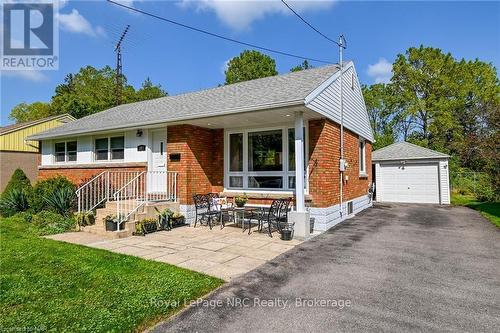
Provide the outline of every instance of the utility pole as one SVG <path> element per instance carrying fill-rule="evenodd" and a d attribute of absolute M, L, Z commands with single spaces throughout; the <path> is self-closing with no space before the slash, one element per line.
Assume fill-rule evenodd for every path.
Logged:
<path fill-rule="evenodd" d="M 123 78 L 122 73 L 122 64 L 121 45 L 130 27 L 128 24 L 122 33 L 117 43 L 114 51 L 115 51 L 117 55 L 116 62 L 116 97 L 115 104 L 116 106 L 121 104 L 122 96 L 122 88 L 123 84 L 122 79 Z"/>
<path fill-rule="evenodd" d="M 340 34 L 338 43 L 339 49 L 339 60 L 340 74 L 339 78 L 340 86 L 340 157 L 339 161 L 340 183 L 340 214 L 342 219 L 344 214 L 343 203 L 343 190 L 344 174 L 346 167 L 346 162 L 344 158 L 344 124 L 343 119 L 344 115 L 343 104 L 343 51 L 346 47 L 346 42 L 344 36 Z"/>

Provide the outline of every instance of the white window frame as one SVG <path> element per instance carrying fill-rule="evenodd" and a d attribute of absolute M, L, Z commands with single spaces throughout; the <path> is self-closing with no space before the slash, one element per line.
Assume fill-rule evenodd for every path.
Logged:
<path fill-rule="evenodd" d="M 360 176 L 367 176 L 366 164 L 366 140 L 360 136 L 358 144 L 358 156 L 359 172 Z M 361 160 L 363 160 L 363 163 L 361 163 Z"/>
<path fill-rule="evenodd" d="M 78 159 L 78 140 L 76 139 L 73 139 L 69 140 L 59 141 L 53 142 L 53 159 L 55 164 L 67 164 L 76 163 Z M 77 146 L 76 153 L 76 160 L 74 161 L 69 161 L 68 156 L 68 142 L 76 142 Z M 64 143 L 64 161 L 57 161 L 56 146 L 56 145 L 61 143 Z"/>
<path fill-rule="evenodd" d="M 269 127 L 250 127 L 225 130 L 224 139 L 224 190 L 233 192 L 244 191 L 249 193 L 253 192 L 264 193 L 282 193 L 291 194 L 296 190 L 289 187 L 289 176 L 295 176 L 295 171 L 289 171 L 289 152 L 288 129 L 294 129 L 293 123 L 284 125 Z M 270 131 L 272 130 L 281 130 L 282 134 L 283 160 L 283 171 L 248 171 L 248 133 Z M 243 133 L 243 171 L 229 171 L 230 165 L 229 152 L 229 138 L 231 134 L 236 134 Z M 248 187 L 248 176 L 282 176 L 284 187 L 279 189 L 265 188 L 261 189 Z M 305 129 L 305 148 L 304 157 L 306 161 L 305 180 L 304 185 L 306 194 L 308 194 L 309 187 L 308 176 L 309 165 L 308 160 L 309 153 L 308 136 L 308 122 L 306 121 L 304 125 Z M 231 176 L 243 176 L 243 187 L 230 187 L 229 180 Z"/>
<path fill-rule="evenodd" d="M 121 162 L 125 161 L 125 157 L 126 137 L 124 133 L 117 133 L 116 135 L 96 136 L 92 138 L 92 151 L 93 161 L 97 163 Z M 115 138 L 117 137 L 123 137 L 123 142 L 124 158 L 122 159 L 111 159 L 111 138 Z M 108 146 L 107 147 L 107 159 L 97 160 L 96 146 L 95 142 L 100 139 L 107 139 Z"/>

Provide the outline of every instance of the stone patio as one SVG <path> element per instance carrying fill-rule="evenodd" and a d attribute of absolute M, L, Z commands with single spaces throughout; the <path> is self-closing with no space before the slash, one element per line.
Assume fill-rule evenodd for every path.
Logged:
<path fill-rule="evenodd" d="M 249 235 L 247 231 L 243 232 L 241 228 L 229 225 L 221 230 L 219 226 L 215 226 L 212 230 L 205 226 L 176 228 L 171 231 L 163 231 L 141 236 L 134 236 L 126 238 L 110 240 L 98 235 L 81 232 L 74 232 L 54 235 L 47 238 L 103 249 L 122 254 L 130 255 L 175 265 L 221 278 L 227 281 L 237 276 L 245 273 L 253 269 L 300 244 L 300 240 L 283 241 L 279 239 L 279 234 L 274 233 L 272 238 L 266 233 L 260 233 L 255 230 Z"/>

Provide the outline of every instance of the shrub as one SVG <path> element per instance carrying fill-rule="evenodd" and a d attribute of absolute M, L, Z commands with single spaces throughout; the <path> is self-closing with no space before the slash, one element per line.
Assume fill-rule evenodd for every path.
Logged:
<path fill-rule="evenodd" d="M 46 203 L 49 209 L 54 211 L 66 217 L 68 217 L 71 211 L 74 207 L 75 200 L 76 196 L 74 190 L 68 187 L 61 187 L 63 188 L 58 188 L 44 197 Z"/>
<path fill-rule="evenodd" d="M 482 202 L 492 202 L 496 201 L 496 197 L 494 188 L 492 184 L 491 179 L 488 174 L 484 174 L 479 177 L 479 178 L 475 193 L 478 200 Z"/>
<path fill-rule="evenodd" d="M 77 187 L 66 178 L 62 176 L 55 177 L 44 180 L 37 182 L 33 188 L 32 194 L 30 197 L 30 205 L 33 211 L 37 213 L 50 208 L 45 199 L 52 193 L 58 189 L 64 188 L 68 188 L 75 192 Z"/>
<path fill-rule="evenodd" d="M 93 213 L 91 212 L 81 212 L 79 213 L 75 213 L 74 217 L 78 226 L 83 227 L 81 226 L 86 226 L 95 224 L 95 217 Z"/>
<path fill-rule="evenodd" d="M 19 168 L 15 170 L 5 188 L 3 194 L 2 192 L 2 197 L 8 195 L 12 190 L 17 189 L 19 190 L 24 189 L 28 194 L 31 190 L 31 185 L 30 181 L 22 169 Z"/>
<path fill-rule="evenodd" d="M 10 216 L 15 214 L 19 212 L 23 212 L 29 209 L 28 194 L 27 196 L 26 190 L 21 188 L 22 189 L 12 189 L 4 195 L 0 201 L 0 212 L 2 216 Z"/>
<path fill-rule="evenodd" d="M 61 233 L 69 231 L 75 230 L 76 223 L 74 219 L 63 216 L 54 212 L 48 211 L 43 211 L 33 216 L 32 223 L 36 230 L 39 235 L 49 235 Z"/>
<path fill-rule="evenodd" d="M 25 222 L 28 223 L 30 223 L 32 222 L 33 215 L 29 212 L 25 211 L 27 212 L 20 212 L 15 215 L 20 218 Z"/>

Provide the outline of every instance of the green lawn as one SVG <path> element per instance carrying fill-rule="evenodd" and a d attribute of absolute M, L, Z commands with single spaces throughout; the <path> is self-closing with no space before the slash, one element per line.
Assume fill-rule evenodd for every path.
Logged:
<path fill-rule="evenodd" d="M 500 202 L 478 202 L 474 196 L 470 196 L 457 194 L 452 194 L 452 198 L 451 200 L 452 204 L 457 205 L 465 206 L 476 210 L 480 212 L 483 216 L 489 220 L 495 225 L 500 228 Z"/>
<path fill-rule="evenodd" d="M 0 331 L 26 331 L 35 330 L 61 332 L 117 332 L 138 331 L 168 317 L 182 308 L 185 302 L 202 296 L 221 285 L 222 280 L 166 264 L 113 253 L 107 251 L 40 238 L 28 229 L 25 222 L 17 217 L 0 219 Z"/>

